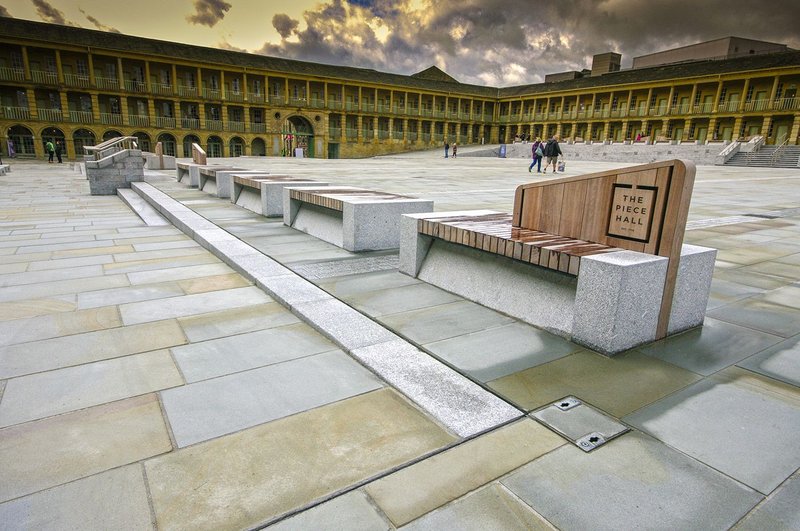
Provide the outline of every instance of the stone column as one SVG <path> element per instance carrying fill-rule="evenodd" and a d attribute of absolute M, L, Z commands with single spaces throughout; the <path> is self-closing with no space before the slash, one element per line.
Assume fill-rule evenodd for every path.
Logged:
<path fill-rule="evenodd" d="M 97 94 L 92 93 L 90 96 L 91 100 L 93 120 L 96 124 L 100 122 L 100 112 L 99 99 Z"/>
<path fill-rule="evenodd" d="M 748 77 L 745 81 L 741 96 L 737 110 L 738 112 L 742 112 L 745 109 L 747 91 L 748 91 L 750 83 L 750 79 Z"/>
<path fill-rule="evenodd" d="M 23 63 L 24 75 L 26 80 L 30 81 L 32 76 L 31 75 L 29 59 L 27 50 L 27 46 L 21 46 L 21 52 Z"/>
<path fill-rule="evenodd" d="M 793 120 L 788 139 L 788 144 L 798 144 L 798 137 L 800 137 L 800 114 L 794 114 Z"/>
<path fill-rule="evenodd" d="M 762 136 L 766 139 L 768 136 L 768 132 L 771 124 L 772 118 L 772 116 L 764 116 L 760 133 L 761 137 Z"/>
<path fill-rule="evenodd" d="M 63 85 L 65 81 L 64 78 L 60 50 L 56 49 L 55 51 L 55 55 L 57 74 L 58 83 Z"/>

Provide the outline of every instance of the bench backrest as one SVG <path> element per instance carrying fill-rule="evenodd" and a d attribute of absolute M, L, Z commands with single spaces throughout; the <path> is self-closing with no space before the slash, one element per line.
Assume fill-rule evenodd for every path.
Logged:
<path fill-rule="evenodd" d="M 521 185 L 516 190 L 513 217 L 514 226 L 665 257 L 669 259 L 659 326 L 659 337 L 664 337 L 666 331 L 695 176 L 695 166 L 691 161 L 671 160 L 578 176 Z"/>
<path fill-rule="evenodd" d="M 192 158 L 194 163 L 203 165 L 207 164 L 207 158 L 206 153 L 198 143 L 192 143 Z"/>

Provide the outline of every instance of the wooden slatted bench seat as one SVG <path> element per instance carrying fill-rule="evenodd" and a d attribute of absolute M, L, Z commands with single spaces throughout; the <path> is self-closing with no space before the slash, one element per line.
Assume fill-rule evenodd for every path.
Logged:
<path fill-rule="evenodd" d="M 288 187 L 284 187 L 284 220 L 285 224 L 351 251 L 379 250 L 397 248 L 399 244 L 398 226 L 401 214 L 428 212 L 433 210 L 433 201 L 355 187 Z"/>
<path fill-rule="evenodd" d="M 231 202 L 266 217 L 283 217 L 283 189 L 287 186 L 327 186 L 326 182 L 315 181 L 311 179 L 287 175 L 269 174 L 245 174 L 237 173 L 232 175 L 233 180 L 232 185 Z"/>
<path fill-rule="evenodd" d="M 400 268 L 403 272 L 607 354 L 613 354 L 703 324 L 716 250 L 682 244 L 694 177 L 693 163 L 674 160 L 586 175 L 527 184 L 517 187 L 513 214 L 488 211 L 445 212 L 404 215 L 401 223 Z"/>
<path fill-rule="evenodd" d="M 459 215 L 431 220 L 422 218 L 418 219 L 418 233 L 547 268 L 576 276 L 579 271 L 581 257 L 622 250 L 615 247 L 528 229 L 512 226 L 512 215 L 504 213 L 490 213 L 474 215 Z"/>

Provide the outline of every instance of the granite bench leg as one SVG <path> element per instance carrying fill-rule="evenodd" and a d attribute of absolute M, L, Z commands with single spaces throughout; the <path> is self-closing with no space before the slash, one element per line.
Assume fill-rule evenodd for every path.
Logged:
<path fill-rule="evenodd" d="M 629 251 L 618 251 L 604 254 L 582 257 L 578 278 L 572 329 L 572 340 L 604 354 L 614 354 L 655 340 L 668 262 L 668 258 Z"/>
<path fill-rule="evenodd" d="M 200 166 L 189 166 L 189 186 L 193 188 L 200 188 Z"/>
<path fill-rule="evenodd" d="M 378 250 L 391 249 L 399 247 L 400 241 L 400 231 L 399 227 L 402 214 L 408 214 L 429 212 L 433 211 L 433 201 L 419 200 L 380 202 L 370 203 L 344 203 L 342 212 L 343 224 L 343 248 L 350 251 Z"/>
<path fill-rule="evenodd" d="M 703 324 L 710 291 L 717 250 L 693 245 L 684 244 L 682 247 L 679 267 L 677 275 L 667 334 L 671 335 Z"/>

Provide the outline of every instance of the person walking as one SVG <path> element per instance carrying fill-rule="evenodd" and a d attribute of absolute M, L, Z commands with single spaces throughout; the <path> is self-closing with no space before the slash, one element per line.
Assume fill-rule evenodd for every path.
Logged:
<path fill-rule="evenodd" d="M 53 163 L 53 156 L 54 158 L 55 149 L 54 145 L 52 141 L 47 141 L 45 148 L 48 155 L 48 163 Z"/>
<path fill-rule="evenodd" d="M 449 150 L 450 146 L 448 142 L 446 141 L 445 140 L 444 147 L 444 157 L 447 158 L 449 157 Z"/>
<path fill-rule="evenodd" d="M 452 157 L 455 158 L 457 157 L 457 143 L 454 143 L 452 147 Z"/>
<path fill-rule="evenodd" d="M 532 145 L 532 162 L 529 167 L 527 171 L 532 172 L 533 165 L 537 165 L 537 173 L 541 173 L 541 162 L 543 155 L 543 150 L 544 146 L 539 137 L 537 137 Z"/>
<path fill-rule="evenodd" d="M 55 153 L 58 163 L 62 163 L 62 156 L 63 146 L 60 140 L 56 142 L 55 149 Z"/>
<path fill-rule="evenodd" d="M 546 173 L 549 165 L 553 164 L 553 173 L 557 173 L 557 166 L 558 156 L 562 154 L 557 137 L 554 135 L 546 144 L 542 154 L 547 158 L 543 173 Z"/>

